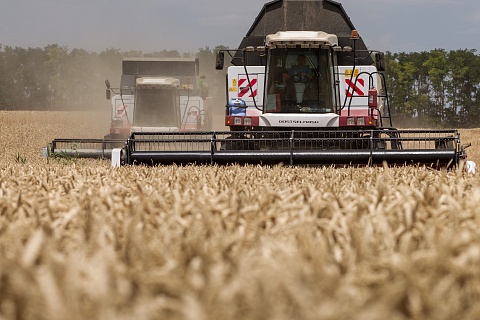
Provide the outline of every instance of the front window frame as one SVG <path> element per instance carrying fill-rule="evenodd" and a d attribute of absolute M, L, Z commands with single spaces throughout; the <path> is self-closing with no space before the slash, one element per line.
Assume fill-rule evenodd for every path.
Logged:
<path fill-rule="evenodd" d="M 178 127 L 179 123 L 179 100 L 176 88 L 137 88 L 135 96 L 135 102 L 134 117 L 133 121 L 135 126 L 146 127 Z M 144 101 L 148 99 L 151 101 Z"/>
<path fill-rule="evenodd" d="M 313 48 L 274 48 L 269 50 L 267 60 L 267 72 L 265 80 L 265 94 L 264 113 L 328 113 L 335 112 L 335 91 L 333 71 L 333 53 L 331 49 Z M 311 72 L 309 72 L 301 66 L 302 62 L 296 59 L 301 55 L 305 56 L 305 64 L 310 68 Z M 305 70 L 299 75 L 292 71 L 295 67 L 298 70 Z"/>

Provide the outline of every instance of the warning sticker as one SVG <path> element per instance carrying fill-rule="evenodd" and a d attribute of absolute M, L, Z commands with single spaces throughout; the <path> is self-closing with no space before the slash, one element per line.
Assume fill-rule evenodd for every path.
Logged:
<path fill-rule="evenodd" d="M 350 79 L 345 79 L 346 84 L 348 88 L 346 90 L 347 97 L 350 97 L 354 95 L 363 96 L 365 95 L 364 90 L 365 92 L 365 80 L 361 78 L 360 78 L 356 81 L 350 81 Z"/>
<path fill-rule="evenodd" d="M 237 90 L 237 88 L 235 87 L 229 87 L 229 92 L 236 92 Z"/>
<path fill-rule="evenodd" d="M 232 79 L 232 86 L 235 87 L 237 86 L 237 79 L 233 78 L 235 79 Z"/>
<path fill-rule="evenodd" d="M 256 78 L 250 79 L 250 82 L 248 82 L 247 78 L 240 78 L 238 82 L 239 92 L 238 96 L 239 98 L 248 97 L 255 97 L 257 96 L 257 92 L 258 82 Z"/>
<path fill-rule="evenodd" d="M 350 77 L 352 75 L 352 71 L 354 70 L 350 69 L 346 69 L 345 72 L 345 77 Z M 355 73 L 354 76 L 357 77 L 359 73 L 359 70 L 357 69 L 355 69 Z"/>

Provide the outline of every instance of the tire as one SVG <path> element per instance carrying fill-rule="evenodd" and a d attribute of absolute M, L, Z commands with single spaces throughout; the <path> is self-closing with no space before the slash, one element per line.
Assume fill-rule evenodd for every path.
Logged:
<path fill-rule="evenodd" d="M 436 141 L 435 139 L 435 149 L 454 149 L 454 141 L 452 140 L 437 139 Z"/>
<path fill-rule="evenodd" d="M 402 147 L 402 143 L 400 139 L 400 135 L 396 130 L 388 131 L 386 133 L 390 138 L 391 149 L 395 150 L 399 150 L 403 149 Z"/>
<path fill-rule="evenodd" d="M 236 139 L 245 139 L 247 138 L 243 135 L 234 135 L 227 137 L 221 144 L 220 150 L 244 150 L 245 145 L 243 141 L 239 141 Z"/>

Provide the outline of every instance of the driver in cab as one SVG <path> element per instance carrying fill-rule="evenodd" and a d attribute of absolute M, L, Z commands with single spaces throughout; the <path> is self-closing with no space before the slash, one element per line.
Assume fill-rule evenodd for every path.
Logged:
<path fill-rule="evenodd" d="M 296 102 L 299 109 L 303 101 L 303 98 L 306 85 L 307 82 L 312 79 L 313 75 L 312 70 L 306 63 L 306 55 L 300 54 L 297 58 L 297 65 L 293 65 L 289 71 L 288 77 L 292 81 L 294 85 Z"/>
<path fill-rule="evenodd" d="M 296 83 L 305 83 L 312 78 L 312 72 L 311 68 L 307 65 L 306 64 L 306 56 L 302 54 L 297 57 L 297 65 L 293 65 L 290 70 L 289 72 L 289 76 L 295 84 Z"/>

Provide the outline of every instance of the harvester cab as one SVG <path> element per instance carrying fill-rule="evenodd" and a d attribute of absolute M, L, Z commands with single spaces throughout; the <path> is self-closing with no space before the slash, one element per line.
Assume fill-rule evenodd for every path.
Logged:
<path fill-rule="evenodd" d="M 210 130 L 211 125 L 211 116 L 208 110 L 209 98 L 201 86 L 202 80 L 199 74 L 199 60 L 194 58 L 124 58 L 122 62 L 122 74 L 120 86 L 115 91 L 107 84 L 107 99 L 110 99 L 111 91 L 115 94 L 111 99 L 112 105 L 112 119 L 110 133 L 105 139 L 117 138 L 126 140 L 132 132 L 145 130 L 138 127 L 147 127 L 154 131 L 172 131 L 176 127 L 180 131 Z M 177 86 L 175 90 L 167 90 L 167 86 Z M 147 125 L 141 124 L 149 119 Z M 174 85 L 172 80 L 179 80 Z M 170 103 L 174 99 L 176 100 L 175 104 Z"/>
<path fill-rule="evenodd" d="M 166 132 L 175 131 L 179 131 L 181 126 L 179 99 L 179 92 L 180 80 L 172 78 L 159 78 L 144 77 L 136 79 L 135 102 L 135 107 L 133 117 L 131 132 L 154 131 L 162 131 Z"/>
<path fill-rule="evenodd" d="M 112 133 L 118 135 L 126 134 L 128 137 L 132 132 L 151 131 L 163 131 L 168 132 L 181 130 L 181 125 L 179 96 L 180 82 L 178 79 L 166 77 L 135 77 L 135 87 L 129 89 L 134 94 L 122 95 L 120 89 L 114 89 L 110 87 L 107 79 L 107 100 L 111 91 L 116 90 L 119 94 L 114 96 L 112 99 L 122 104 L 122 108 L 118 108 L 111 126 L 120 130 Z M 123 132 L 126 126 L 129 132 Z M 125 124 L 128 124 L 128 128 Z"/>
<path fill-rule="evenodd" d="M 227 105 L 226 124 L 234 131 L 271 130 L 287 129 L 324 128 L 367 129 L 383 126 L 383 119 L 390 120 L 387 96 L 384 92 L 381 96 L 377 88 L 383 88 L 384 79 L 374 65 L 348 66 L 337 66 L 337 52 L 352 51 L 352 47 L 339 47 L 336 35 L 323 32 L 287 31 L 266 36 L 265 46 L 254 48 L 246 48 L 245 52 L 256 50 L 263 52 L 266 59 L 266 66 L 229 66 L 227 81 L 229 102 L 240 99 L 245 102 L 244 118 L 239 116 L 237 108 Z M 216 68 L 223 68 L 220 63 Z M 357 40 L 352 36 L 352 41 Z"/>
<path fill-rule="evenodd" d="M 281 32 L 266 37 L 266 45 L 268 49 L 266 73 L 266 80 L 265 113 L 281 113 L 322 114 L 333 113 L 337 110 L 332 98 L 336 96 L 333 84 L 334 79 L 333 68 L 333 57 L 328 49 L 337 43 L 336 36 L 318 32 L 312 33 L 311 39 L 305 39 L 299 47 L 293 45 L 300 34 L 296 32 Z M 320 49 L 323 45 L 327 49 Z"/>

